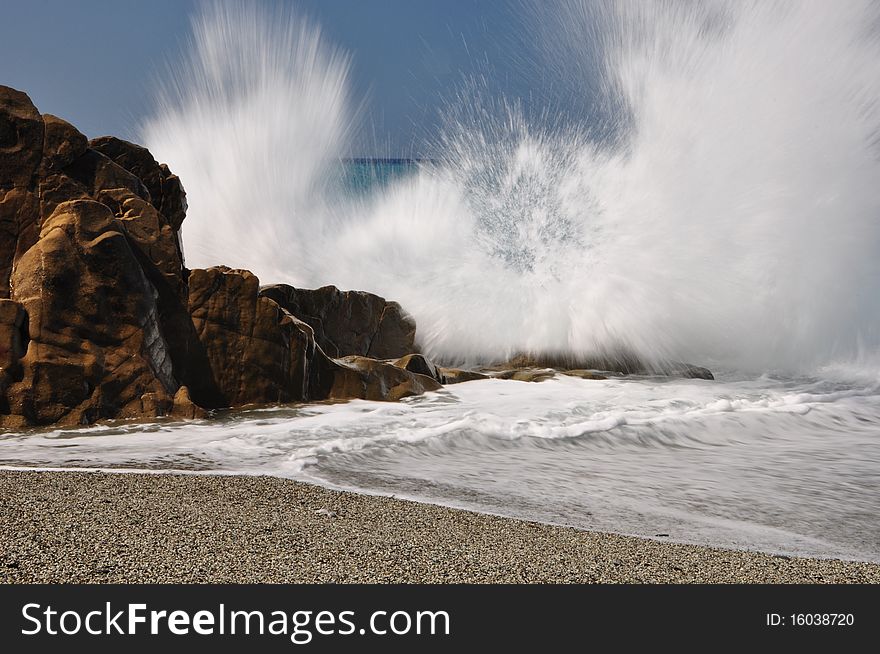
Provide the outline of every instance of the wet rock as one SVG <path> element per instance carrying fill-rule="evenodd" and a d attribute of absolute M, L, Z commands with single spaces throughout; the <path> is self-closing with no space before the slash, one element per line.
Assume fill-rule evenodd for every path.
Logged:
<path fill-rule="evenodd" d="M 445 379 L 444 384 L 455 384 L 469 381 L 473 381 L 489 379 L 489 375 L 472 370 L 442 367 L 438 369 Z"/>
<path fill-rule="evenodd" d="M 291 315 L 269 297 L 259 295 L 259 279 L 248 271 L 216 267 L 193 270 L 189 277 L 189 310 L 196 333 L 209 361 L 213 394 L 204 387 L 190 387 L 194 400 L 204 408 L 240 406 L 253 403 L 279 403 L 308 400 L 310 396 L 309 362 L 315 355 L 315 343 L 311 328 Z"/>
<path fill-rule="evenodd" d="M 416 327 L 414 320 L 395 302 L 390 302 L 379 296 L 361 291 L 341 291 L 334 286 L 326 286 L 315 290 L 299 289 L 283 284 L 262 287 L 261 294 L 273 300 L 289 312 L 312 327 L 317 343 L 327 355 L 334 358 L 351 355 L 366 356 L 379 359 L 398 358 L 417 351 L 414 343 Z"/>
<path fill-rule="evenodd" d="M 446 378 L 441 369 L 423 355 L 415 353 L 407 355 L 395 361 L 394 365 L 414 373 L 430 377 L 441 384 L 447 383 Z"/>
<path fill-rule="evenodd" d="M 708 369 L 686 363 L 670 361 L 653 363 L 648 363 L 629 353 L 622 352 L 603 356 L 580 356 L 568 354 L 546 353 L 518 354 L 505 362 L 497 364 L 485 369 L 485 371 L 504 371 L 529 368 L 550 368 L 560 371 L 594 371 L 600 373 L 616 373 L 626 375 L 656 375 L 688 378 L 715 379 Z"/>
<path fill-rule="evenodd" d="M 522 368 L 518 369 L 493 371 L 488 372 L 488 376 L 492 378 L 499 379 L 529 382 L 541 382 L 552 378 L 557 374 L 556 370 L 544 368 Z"/>
<path fill-rule="evenodd" d="M 349 356 L 339 359 L 334 359 L 322 371 L 322 376 L 326 399 L 361 399 L 379 401 L 396 401 L 403 398 L 441 389 L 441 384 L 431 377 L 411 372 L 387 362 L 358 356 Z"/>
<path fill-rule="evenodd" d="M 595 380 L 604 380 L 608 377 L 593 370 L 574 369 L 576 370 L 568 370 L 562 371 L 562 374 L 569 376 L 577 377 L 582 379 Z"/>
<path fill-rule="evenodd" d="M 171 413 L 172 417 L 188 419 L 207 418 L 210 413 L 193 402 L 189 393 L 189 389 L 185 386 L 181 386 L 175 394 L 173 400 Z"/>

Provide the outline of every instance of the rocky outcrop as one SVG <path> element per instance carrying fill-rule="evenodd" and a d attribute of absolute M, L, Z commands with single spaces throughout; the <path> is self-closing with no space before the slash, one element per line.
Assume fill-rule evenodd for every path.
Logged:
<path fill-rule="evenodd" d="M 406 370 L 432 378 L 440 384 L 447 383 L 445 375 L 440 368 L 422 354 L 414 353 L 405 356 L 395 361 L 393 365 Z"/>
<path fill-rule="evenodd" d="M 655 375 L 713 380 L 714 376 L 710 370 L 690 364 L 671 361 L 650 364 L 630 353 L 619 353 L 613 356 L 579 356 L 568 354 L 519 354 L 502 363 L 481 370 L 486 373 L 496 377 L 511 371 L 527 369 L 553 369 L 562 372 L 568 372 L 584 378 L 594 378 L 589 374 L 602 372 L 626 375 Z"/>
<path fill-rule="evenodd" d="M 354 399 L 393 401 L 441 388 L 441 384 L 493 377 L 538 381 L 554 373 L 545 362 L 526 357 L 482 372 L 441 368 L 416 351 L 414 320 L 396 303 L 366 292 L 341 291 L 332 285 L 311 291 L 284 285 L 265 286 L 249 271 L 222 267 L 187 271 L 179 232 L 187 211 L 186 195 L 179 179 L 144 148 L 114 137 L 89 140 L 65 120 L 39 113 L 25 93 L 0 86 L 0 428 L 50 424 L 84 424 L 103 419 L 173 415 L 188 418 L 206 417 L 209 410 L 255 404 Z M 569 367 L 568 374 L 597 379 L 595 368 L 633 372 L 638 364 L 628 361 L 611 369 L 596 361 Z M 672 374 L 712 377 L 705 369 L 673 363 Z"/>
<path fill-rule="evenodd" d="M 24 377 L 9 390 L 9 402 L 14 411 L 34 424 L 67 423 L 87 423 L 102 418 L 143 416 L 145 394 L 150 394 L 146 401 L 163 409 L 171 406 L 177 387 L 167 349 L 159 324 L 156 297 L 116 219 L 106 206 L 93 200 L 76 200 L 60 204 L 42 223 L 37 242 L 17 260 L 10 280 L 15 299 L 27 313 L 29 341 L 26 354 L 20 359 Z"/>
<path fill-rule="evenodd" d="M 445 385 L 452 384 L 489 379 L 489 375 L 474 370 L 455 368 L 440 367 L 438 370 L 443 377 Z"/>
<path fill-rule="evenodd" d="M 152 204 L 167 220 L 174 231 L 179 230 L 184 219 L 187 207 L 185 192 L 179 178 L 170 171 L 167 165 L 158 163 L 147 149 L 115 137 L 106 136 L 91 140 L 90 147 L 104 155 L 141 180 L 148 190 Z"/>
<path fill-rule="evenodd" d="M 384 359 L 398 358 L 417 351 L 415 344 L 416 322 L 395 302 L 390 302 L 376 295 L 359 291 L 341 291 L 334 286 L 326 286 L 315 290 L 299 289 L 282 283 L 264 287 L 260 292 L 313 327 L 317 343 L 331 358 L 353 355 Z"/>
<path fill-rule="evenodd" d="M 110 136 L 90 141 L 64 119 L 39 113 L 25 93 L 0 86 L 0 426 L 89 423 L 100 419 L 169 415 L 204 417 L 205 410 L 254 404 L 354 398 L 392 400 L 439 388 L 443 377 L 429 361 L 414 356 L 397 366 L 385 360 L 415 353 L 415 323 L 397 304 L 371 294 L 328 287 L 312 291 L 277 285 L 260 290 L 258 279 L 247 271 L 223 268 L 187 271 L 178 234 L 186 214 L 186 195 L 179 179 L 144 148 Z"/>
<path fill-rule="evenodd" d="M 328 399 L 342 399 L 355 398 L 382 401 L 395 401 L 429 391 L 439 390 L 442 386 L 435 378 L 413 372 L 384 361 L 358 356 L 347 356 L 331 362 L 331 369 L 328 376 L 332 381 L 327 392 Z"/>
<path fill-rule="evenodd" d="M 206 353 L 211 373 L 210 386 L 192 386 L 191 391 L 197 403 L 212 408 L 270 402 L 283 403 L 310 399 L 309 376 L 310 361 L 316 356 L 316 347 L 311 328 L 291 315 L 271 299 L 259 295 L 259 280 L 248 271 L 218 267 L 205 270 L 193 270 L 189 277 L 189 308 L 196 334 Z"/>
<path fill-rule="evenodd" d="M 379 360 L 358 356 L 349 356 L 338 359 L 330 358 L 318 344 L 312 327 L 296 317 L 266 294 L 259 292 L 259 280 L 248 271 L 217 267 L 206 270 L 193 270 L 189 278 L 189 306 L 196 332 L 207 354 L 213 374 L 213 384 L 219 394 L 211 396 L 195 386 L 192 390 L 195 400 L 204 406 L 240 406 L 253 403 L 302 401 L 332 399 L 395 400 L 441 388 L 436 380 Z"/>

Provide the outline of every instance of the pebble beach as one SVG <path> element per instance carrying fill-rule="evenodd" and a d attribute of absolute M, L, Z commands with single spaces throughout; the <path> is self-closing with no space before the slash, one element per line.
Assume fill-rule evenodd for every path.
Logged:
<path fill-rule="evenodd" d="M 680 544 L 528 522 L 392 498 L 337 491 L 283 479 L 269 477 L 21 471 L 0 471 L 0 582 L 11 583 L 880 583 L 880 565 L 827 559 L 810 559 Z"/>

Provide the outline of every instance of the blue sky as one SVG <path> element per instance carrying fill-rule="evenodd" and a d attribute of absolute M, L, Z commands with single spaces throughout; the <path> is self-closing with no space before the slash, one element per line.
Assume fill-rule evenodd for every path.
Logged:
<path fill-rule="evenodd" d="M 367 109 L 362 124 L 366 142 L 377 144 L 376 152 L 398 155 L 408 155 L 420 137 L 430 136 L 442 98 L 450 95 L 465 76 L 489 72 L 494 84 L 513 97 L 527 97 L 530 91 L 527 45 L 521 36 L 523 4 L 517 0 L 301 0 L 289 3 L 319 22 L 330 40 L 353 54 L 353 83 L 355 95 L 368 97 Z M 0 82 L 27 91 L 41 111 L 56 114 L 70 121 L 91 137 L 106 134 L 134 138 L 134 125 L 151 110 L 153 81 L 168 59 L 174 57 L 189 33 L 189 16 L 199 5 L 191 0 L 33 0 L 23 1 L 1 0 L 3 21 L 0 27 Z"/>

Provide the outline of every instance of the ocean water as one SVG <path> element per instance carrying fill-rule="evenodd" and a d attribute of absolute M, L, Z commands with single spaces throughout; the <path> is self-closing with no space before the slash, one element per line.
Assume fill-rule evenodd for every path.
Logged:
<path fill-rule="evenodd" d="M 340 165 L 341 177 L 340 184 L 342 192 L 351 197 L 368 197 L 377 191 L 417 173 L 420 166 L 423 162 L 417 159 L 397 158 L 354 158 L 342 161 Z"/>
<path fill-rule="evenodd" d="M 717 381 L 652 378 L 620 378 L 601 381 L 561 377 L 538 383 L 497 380 L 469 382 L 396 403 L 358 401 L 233 412 L 210 421 L 110 425 L 0 436 L 0 465 L 261 474 L 299 479 L 333 487 L 388 494 L 532 520 L 678 541 L 777 552 L 880 562 L 880 522 L 877 518 L 880 481 L 880 381 L 864 379 L 861 383 L 768 377 L 744 378 L 722 373 Z"/>
<path fill-rule="evenodd" d="M 358 104 L 348 80 L 352 59 L 322 36 L 319 27 L 290 13 L 268 14 L 252 4 L 207 4 L 193 19 L 193 37 L 165 77 L 140 140 L 184 180 L 190 205 L 183 231 L 188 266 L 228 265 L 252 269 L 263 282 L 362 289 L 399 301 L 416 318 L 420 348 L 438 361 L 460 364 L 496 362 L 520 351 L 595 357 L 623 352 L 651 363 L 686 361 L 713 369 L 716 381 L 638 377 L 589 380 L 559 377 L 539 383 L 493 380 L 464 383 L 395 404 L 358 401 L 233 412 L 210 421 L 141 423 L 0 435 L 0 464 L 276 475 L 542 521 L 665 539 L 786 553 L 880 561 L 880 114 L 880 2 L 730 1 L 696 3 L 559 0 L 535 3 L 524 23 L 536 53 L 517 51 L 516 58 L 558 82 L 534 92 L 547 105 L 527 115 L 514 99 L 493 96 L 477 78 L 442 104 L 444 128 L 424 145 L 431 161 L 353 162 Z M 590 116 L 555 111 L 573 97 L 597 111 Z"/>

